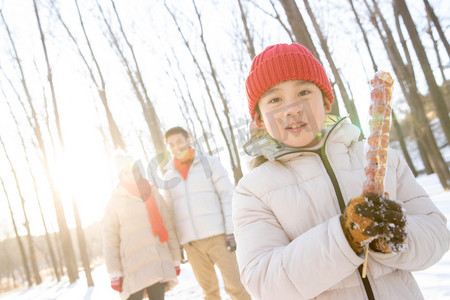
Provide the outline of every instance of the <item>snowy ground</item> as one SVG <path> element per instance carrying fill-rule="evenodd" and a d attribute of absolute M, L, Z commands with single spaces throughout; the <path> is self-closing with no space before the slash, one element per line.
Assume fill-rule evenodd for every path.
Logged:
<path fill-rule="evenodd" d="M 112 290 L 109 286 L 109 278 L 106 272 L 106 267 L 103 265 L 96 268 L 93 272 L 95 287 L 88 288 L 82 272 L 81 279 L 72 284 L 65 282 L 46 281 L 40 285 L 27 289 L 17 289 L 6 294 L 0 295 L 0 300 L 10 300 L 14 299 L 27 300 L 51 300 L 55 299 L 68 300 L 77 300 L 81 299 L 88 300 L 119 299 L 118 293 Z M 450 250 L 441 260 L 440 262 L 426 270 L 413 273 L 419 284 L 426 299 L 439 300 L 450 299 Z M 181 274 L 179 277 L 179 284 L 172 290 L 166 293 L 166 299 L 171 300 L 186 300 L 201 299 L 201 292 L 200 288 L 196 282 L 189 264 L 183 264 Z M 450 191 L 443 191 L 435 174 L 428 176 L 423 175 L 418 177 L 418 181 L 425 188 L 432 198 L 435 203 L 450 221 Z M 221 294 L 223 299 L 229 299 L 224 291 L 222 282 L 220 280 L 221 288 Z M 448 226 L 450 229 L 450 222 Z"/>

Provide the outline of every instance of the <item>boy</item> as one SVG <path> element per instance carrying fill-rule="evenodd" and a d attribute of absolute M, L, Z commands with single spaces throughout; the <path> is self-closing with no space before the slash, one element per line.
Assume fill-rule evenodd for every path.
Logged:
<path fill-rule="evenodd" d="M 396 252 L 370 247 L 368 259 L 367 278 L 363 279 L 357 269 L 364 262 L 360 249 L 344 234 L 346 223 L 341 223 L 341 215 L 353 208 L 353 199 L 361 195 L 364 178 L 364 142 L 358 142 L 359 129 L 344 119 L 326 125 L 333 100 L 331 85 L 322 66 L 305 47 L 298 44 L 279 44 L 268 47 L 254 59 L 246 84 L 247 95 L 250 114 L 259 130 L 266 130 L 270 137 L 264 136 L 247 145 L 247 151 L 254 155 L 265 154 L 266 159 L 239 182 L 233 197 L 233 220 L 237 245 L 237 257 L 243 283 L 253 297 L 262 299 L 424 299 L 411 273 L 428 267 L 437 262 L 449 248 L 450 235 L 446 225 L 446 220 L 419 185 L 403 160 L 393 151 L 389 151 L 385 189 L 392 199 L 399 201 L 403 209 L 394 201 L 382 208 L 370 209 L 363 215 L 375 223 L 375 217 L 384 214 L 383 222 L 395 224 L 394 237 L 403 241 L 403 251 Z M 356 244 L 368 242 L 378 236 L 361 235 Z M 405 217 L 407 222 L 397 221 Z"/>

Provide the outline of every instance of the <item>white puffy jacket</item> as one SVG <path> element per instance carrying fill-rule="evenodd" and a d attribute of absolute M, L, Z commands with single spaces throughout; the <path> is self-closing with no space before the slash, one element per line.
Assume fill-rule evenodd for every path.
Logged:
<path fill-rule="evenodd" d="M 141 198 L 130 195 L 124 188 L 118 186 L 114 191 L 112 196 L 105 209 L 105 215 L 103 221 L 103 235 L 104 255 L 108 273 L 113 274 L 122 274 L 123 280 L 121 299 L 127 299 L 130 295 L 158 282 L 166 282 L 166 291 L 177 284 L 177 279 L 174 267 L 174 263 L 181 260 L 180 249 L 173 226 L 173 222 L 167 206 L 154 186 L 152 192 L 153 192 L 169 237 L 168 242 L 161 243 L 158 236 L 154 236 L 145 204 Z"/>
<path fill-rule="evenodd" d="M 263 163 L 242 178 L 235 190 L 233 198 L 233 220 L 237 245 L 237 257 L 243 284 L 255 299 L 367 299 L 366 292 L 357 269 L 364 261 L 350 247 L 341 228 L 339 220 L 340 211 L 335 188 L 318 153 L 305 152 L 286 155 L 276 160 Z M 395 151 L 389 150 L 385 190 L 391 198 L 401 201 L 406 210 L 408 236 L 406 250 L 400 253 L 383 254 L 370 251 L 368 262 L 368 278 L 376 299 L 423 299 L 422 295 L 411 273 L 429 267 L 438 261 L 449 248 L 450 234 L 446 226 L 446 220 L 416 180 L 408 167 Z M 365 178 L 363 169 L 364 159 L 364 142 L 356 142 L 360 131 L 353 125 L 346 123 L 338 125 L 329 135 L 324 151 L 335 174 L 345 203 L 362 193 L 362 185 Z"/>
<path fill-rule="evenodd" d="M 233 232 L 233 228 L 231 216 L 231 205 L 232 195 L 234 187 L 230 181 L 227 172 L 218 159 L 214 157 L 200 155 L 196 153 L 194 160 L 189 170 L 188 175 L 185 181 L 174 167 L 172 160 L 166 167 L 164 175 L 164 197 L 168 204 L 169 208 L 173 210 L 175 226 L 180 244 L 185 244 L 189 242 L 206 238 L 222 234 L 229 234 Z"/>

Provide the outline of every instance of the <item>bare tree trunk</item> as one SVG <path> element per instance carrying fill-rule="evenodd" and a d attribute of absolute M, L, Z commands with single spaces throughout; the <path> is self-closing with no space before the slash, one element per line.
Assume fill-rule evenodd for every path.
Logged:
<path fill-rule="evenodd" d="M 75 45 L 82 60 L 88 71 L 90 77 L 97 90 L 105 112 L 110 134 L 115 149 L 116 148 L 121 148 L 126 151 L 126 146 L 109 107 L 108 100 L 106 94 L 106 87 L 102 71 L 97 60 L 97 58 L 92 48 L 91 43 L 85 28 L 83 19 L 78 4 L 78 0 L 74 0 L 76 7 L 80 23 L 89 51 L 97 72 L 100 83 L 97 80 L 93 69 L 87 61 L 86 57 L 83 53 L 77 41 L 63 19 L 53 0 L 51 0 L 52 6 L 58 18 L 65 29 L 68 35 Z"/>
<path fill-rule="evenodd" d="M 209 155 L 212 155 L 212 150 L 209 141 L 208 137 L 203 120 L 202 119 L 193 100 L 186 77 L 179 64 L 177 57 L 174 52 L 174 48 L 171 48 L 173 56 L 175 59 L 178 72 L 182 77 L 184 83 L 184 87 L 187 93 L 188 98 L 190 104 L 193 109 L 202 130 L 203 138 L 208 150 Z M 176 81 L 178 89 L 182 98 L 183 98 L 183 102 L 186 103 L 186 101 L 184 98 L 180 84 L 176 78 L 175 73 L 176 72 L 172 70 L 173 76 Z M 169 59 L 166 55 L 166 58 L 170 67 L 172 68 L 172 64 Z M 196 134 L 197 140 L 198 138 Z"/>
<path fill-rule="evenodd" d="M 16 48 L 7 24 L 0 9 L 0 15 L 6 28 L 13 52 L 13 57 L 17 65 L 21 80 L 21 83 L 28 102 L 30 113 L 26 110 L 24 110 L 29 124 L 33 131 L 41 152 L 42 156 L 40 157 L 50 186 L 59 228 L 60 230 L 61 240 L 65 240 L 64 232 L 67 233 L 68 231 L 61 200 L 59 193 L 56 191 L 50 171 L 46 148 L 43 139 L 41 129 L 33 103 L 24 74 L 21 62 Z M 21 107 L 24 107 L 23 103 Z M 70 260 L 66 262 L 70 263 Z"/>
<path fill-rule="evenodd" d="M 410 85 L 411 85 L 410 89 L 418 90 L 415 77 L 415 73 L 412 60 L 408 46 L 405 38 L 403 34 L 400 22 L 400 16 L 397 8 L 395 4 L 393 5 L 395 21 L 397 31 L 407 63 L 405 66 L 405 72 L 409 72 L 410 80 Z M 427 174 L 433 173 L 430 162 L 429 163 L 429 158 L 421 143 L 418 143 L 419 152 Z M 414 130 L 414 135 L 419 142 L 421 138 L 418 134 L 419 132 L 416 130 Z"/>
<path fill-rule="evenodd" d="M 409 167 L 413 173 L 415 177 L 418 175 L 414 165 L 407 149 L 402 130 L 399 123 L 398 124 L 397 118 L 394 112 L 394 110 L 392 110 L 392 123 L 396 132 L 403 153 L 405 157 L 405 159 Z"/>
<path fill-rule="evenodd" d="M 35 15 L 37 20 L 37 24 L 39 29 L 41 41 L 47 67 L 47 77 L 49 84 L 52 98 L 52 102 L 54 109 L 55 124 L 56 126 L 59 139 L 62 148 L 64 148 L 64 142 L 62 134 L 59 115 L 54 86 L 53 81 L 52 73 L 49 61 L 47 49 L 45 41 L 45 37 L 42 30 L 39 14 L 36 2 L 36 0 L 33 0 Z"/>
<path fill-rule="evenodd" d="M 101 6 L 97 0 L 96 2 L 99 10 L 102 16 L 103 21 L 107 27 L 112 43 L 118 54 L 126 71 L 135 94 L 141 106 L 146 123 L 149 130 L 156 153 L 165 153 L 167 152 L 165 147 L 159 119 L 156 113 L 153 105 L 148 95 L 147 90 L 143 82 L 139 67 L 132 45 L 128 40 L 123 28 L 118 14 L 115 8 L 114 1 L 111 0 L 111 3 L 117 20 L 118 20 L 121 33 L 126 42 L 128 48 L 132 54 L 135 69 L 133 70 L 119 43 L 118 39 L 105 15 Z M 160 162 L 160 168 L 162 168 L 167 161 L 167 155 L 164 155 L 165 161 Z"/>
<path fill-rule="evenodd" d="M 133 60 L 135 69 L 136 78 L 143 92 L 144 97 L 146 101 L 146 105 L 147 109 L 146 113 L 149 114 L 149 118 L 151 121 L 151 126 L 150 131 L 153 141 L 155 147 L 156 153 L 163 153 L 167 152 L 164 141 L 163 135 L 161 131 L 161 125 L 158 116 L 155 111 L 153 104 L 149 97 L 146 86 L 145 86 L 138 62 L 132 45 L 129 41 L 125 32 L 122 25 L 121 20 L 116 9 L 115 5 L 114 0 L 111 0 L 112 7 L 118 21 L 120 30 L 132 55 Z"/>
<path fill-rule="evenodd" d="M 318 52 L 315 47 L 306 25 L 298 7 L 295 0 L 279 0 L 284 9 L 290 25 L 297 41 L 310 50 L 315 57 L 320 61 L 320 56 Z"/>
<path fill-rule="evenodd" d="M 235 181 L 236 185 L 243 176 L 240 161 L 239 151 L 237 148 L 236 140 L 234 132 L 233 124 L 231 123 L 231 119 L 230 112 L 228 106 L 228 101 L 225 97 L 220 84 L 210 55 L 204 37 L 203 30 L 203 26 L 200 14 L 198 10 L 196 5 L 195 0 L 192 0 L 197 16 L 200 26 L 200 39 L 204 49 L 209 65 L 210 69 L 210 73 L 215 85 L 217 91 L 222 102 L 224 110 L 224 114 L 226 119 L 229 131 L 230 137 L 224 136 L 226 144 L 230 149 L 232 145 L 232 151 L 230 151 L 230 159 L 234 176 Z M 219 123 L 221 127 L 222 126 L 220 121 Z M 210 98 L 210 99 L 212 103 L 212 98 Z M 231 143 L 231 145 L 228 144 Z"/>
<path fill-rule="evenodd" d="M 409 35 L 415 51 L 422 69 L 424 73 L 425 79 L 428 85 L 430 94 L 432 99 L 443 130 L 447 139 L 448 144 L 450 141 L 450 119 L 448 113 L 449 111 L 445 102 L 441 91 L 435 80 L 433 72 L 427 57 L 425 49 L 421 41 L 415 25 L 410 14 L 405 1 L 403 0 L 395 0 L 395 4 L 402 18 Z"/>
<path fill-rule="evenodd" d="M 32 286 L 31 273 L 29 268 L 27 259 L 24 247 L 20 237 L 18 233 L 18 231 L 11 205 L 4 182 L 0 177 L 0 181 L 2 185 L 8 204 L 11 220 L 12 222 L 16 240 L 18 244 L 19 249 L 22 260 L 23 267 L 25 272 L 29 288 L 30 287 Z"/>
<path fill-rule="evenodd" d="M 91 270 L 88 253 L 87 252 L 87 246 L 86 244 L 84 232 L 82 226 L 81 219 L 79 214 L 78 207 L 75 202 L 75 199 L 72 199 L 72 204 L 73 206 L 76 225 L 76 229 L 79 248 L 82 261 L 85 274 L 86 274 L 87 285 L 90 287 L 90 286 L 94 286 L 94 282 L 91 274 Z"/>
<path fill-rule="evenodd" d="M 42 222 L 44 227 L 46 240 L 48 249 L 51 259 L 53 268 L 57 281 L 60 281 L 60 275 L 57 267 L 56 260 L 53 249 L 50 239 L 45 219 L 43 213 L 42 209 L 39 195 L 37 187 L 36 179 L 32 170 L 30 162 L 28 156 L 28 152 L 22 134 L 21 135 L 19 124 L 14 114 L 10 104 L 8 100 L 5 100 L 8 106 L 12 117 L 16 125 L 17 130 L 22 144 L 23 150 L 24 148 L 25 157 L 30 175 L 33 182 L 33 186 L 36 198 L 37 203 L 39 207 Z M 6 94 L 4 99 L 7 99 Z"/>
<path fill-rule="evenodd" d="M 404 64 L 401 56 L 397 48 L 390 29 L 386 21 L 381 13 L 375 0 L 372 0 L 373 2 L 376 14 L 372 12 L 366 1 L 367 6 L 371 14 L 371 20 L 380 37 L 384 44 L 400 85 L 405 96 L 408 101 L 410 108 L 416 122 L 413 124 L 418 133 L 423 144 L 429 154 L 430 162 L 434 170 L 438 176 L 443 187 L 447 189 L 450 185 L 449 174 L 448 168 L 442 169 L 445 162 L 438 148 L 423 107 L 418 94 L 414 79 L 411 79 L 410 71 Z M 375 17 L 379 18 L 386 34 L 385 37 L 382 32 Z"/>
<path fill-rule="evenodd" d="M 295 42 L 295 39 L 292 32 L 288 27 L 281 19 L 281 17 L 278 12 L 274 3 L 273 0 L 270 0 L 270 3 L 272 7 L 275 14 L 276 15 L 274 15 L 267 11 L 258 4 L 256 0 L 246 0 L 251 3 L 265 14 L 278 21 L 283 29 L 285 30 L 291 41 L 291 42 Z"/>
<path fill-rule="evenodd" d="M 298 7 L 295 0 L 280 0 L 281 4 L 282 4 L 293 32 L 297 41 L 310 50 L 317 60 L 321 61 L 320 56 L 314 45 L 310 34 L 302 16 Z M 329 52 L 325 54 L 329 60 L 330 66 L 332 66 L 332 71 L 341 93 L 343 88 L 345 92 L 341 95 L 343 98 L 344 103 L 347 109 L 350 109 L 348 113 L 352 114 L 351 105 L 345 100 L 348 100 L 348 95 L 343 86 L 343 82 L 341 79 L 336 67 L 335 67 L 330 55 Z M 332 106 L 331 114 L 340 116 L 339 107 L 336 102 L 336 104 Z M 359 121 L 355 120 L 355 115 L 351 115 L 352 122 L 357 122 L 357 126 L 361 129 Z M 324 40 L 321 40 L 322 48 L 324 45 L 322 44 Z M 321 32 L 317 32 L 318 35 L 321 35 Z M 359 119 L 357 113 L 356 118 Z M 324 52 L 327 51 L 324 47 Z"/>
<path fill-rule="evenodd" d="M 431 21 L 429 15 L 427 19 L 428 23 L 428 28 L 427 33 L 429 34 L 431 41 L 432 39 L 434 49 L 435 51 L 436 57 L 441 75 L 444 82 L 447 80 L 444 72 L 444 68 L 441 57 L 438 47 L 438 43 L 434 36 L 431 24 Z"/>
<path fill-rule="evenodd" d="M 369 38 L 368 40 L 367 34 L 361 22 L 358 14 L 354 6 L 353 1 L 354 0 L 348 0 L 350 5 L 351 5 L 352 11 L 363 36 L 364 41 L 370 57 L 372 63 L 372 67 L 374 71 L 374 72 L 378 71 L 378 67 L 376 63 L 369 43 Z"/>
<path fill-rule="evenodd" d="M 36 259 L 34 241 L 31 235 L 31 231 L 29 222 L 28 217 L 25 206 L 25 200 L 22 193 L 15 169 L 11 161 L 5 146 L 2 138 L 0 136 L 0 144 L 1 144 L 5 154 L 5 156 L 10 166 L 13 175 L 15 180 L 17 190 L 21 201 L 22 209 L 24 217 L 24 225 L 27 231 L 28 248 L 29 250 L 30 260 L 36 284 L 42 283 L 42 278 L 41 278 L 38 266 Z"/>
<path fill-rule="evenodd" d="M 428 0 L 424 0 L 424 2 L 426 9 L 428 15 L 429 15 L 435 26 L 440 38 L 444 45 L 447 52 L 448 56 L 450 56 L 450 46 L 448 41 L 443 31 L 438 19 L 435 14 Z"/>
<path fill-rule="evenodd" d="M 147 138 L 142 135 L 142 132 L 135 128 L 134 130 L 138 139 L 140 145 L 146 161 L 150 161 L 150 156 L 148 152 L 148 148 L 146 147 L 144 141 L 144 137 L 145 139 Z"/>
<path fill-rule="evenodd" d="M 10 276 L 13 282 L 13 289 L 16 289 L 17 287 L 16 280 L 16 276 L 15 278 L 14 272 L 10 272 Z"/>
<path fill-rule="evenodd" d="M 316 32 L 319 38 L 322 49 L 324 52 L 331 68 L 332 72 L 337 84 L 345 106 L 347 111 L 350 115 L 350 118 L 353 124 L 360 128 L 361 126 L 358 113 L 354 104 L 354 100 L 349 97 L 348 93 L 340 74 L 335 64 L 330 52 L 326 38 L 322 33 L 322 32 L 310 7 L 308 0 L 304 0 L 305 7 L 311 19 Z M 363 136 L 362 130 L 360 135 Z"/>
<path fill-rule="evenodd" d="M 234 174 L 234 178 L 236 183 L 243 176 L 242 171 L 240 166 L 239 157 L 237 149 L 233 136 L 233 128 L 230 123 L 226 102 L 220 89 L 212 63 L 207 49 L 203 38 L 202 25 L 195 2 L 193 2 L 199 20 L 201 33 L 200 34 L 206 55 L 208 59 L 211 70 L 211 75 L 215 81 L 215 85 L 222 100 L 225 109 L 224 113 L 227 118 L 227 121 L 229 125 L 229 131 L 232 137 L 233 141 L 234 150 L 234 155 L 227 134 L 223 125 L 220 121 L 220 119 L 208 82 L 204 73 L 199 63 L 182 31 L 174 14 L 164 1 L 165 7 L 171 16 L 186 47 L 190 54 L 205 85 L 206 91 L 208 95 L 213 111 L 218 122 L 219 127 L 227 148 L 230 159 L 231 166 Z M 236 158 L 232 157 L 234 156 L 235 154 Z"/>
<path fill-rule="evenodd" d="M 413 163 L 410 155 L 407 149 L 402 129 L 400 125 L 397 120 L 396 116 L 392 108 L 392 117 L 394 128 L 396 131 L 399 142 L 406 161 L 415 176 L 417 176 L 417 172 Z M 366 31 L 362 25 L 360 20 L 359 15 L 354 7 L 353 0 L 349 0 L 351 7 L 359 28 L 361 32 L 372 63 L 372 67 L 374 72 L 378 72 L 378 66 L 374 58 L 369 42 Z"/>
<path fill-rule="evenodd" d="M 205 139 L 211 140 L 210 139 L 211 136 L 212 138 L 213 129 L 211 120 L 209 114 L 210 113 L 207 108 L 206 100 L 203 97 L 203 103 L 204 113 L 206 118 L 206 122 L 208 126 L 209 132 L 205 132 Z M 212 144 L 212 149 L 214 149 L 215 154 L 219 159 L 220 161 L 220 153 L 219 153 L 221 149 L 218 147 L 216 139 L 212 139 L 213 145 Z"/>
<path fill-rule="evenodd" d="M 22 77 L 22 84 L 26 94 L 28 98 L 28 103 L 31 110 L 31 116 L 28 115 L 28 112 L 18 92 L 15 88 L 11 81 L 0 66 L 0 69 L 9 83 L 12 89 L 15 93 L 17 97 L 18 101 L 22 108 L 26 116 L 27 121 L 29 126 L 33 129 L 35 135 L 34 137 L 38 140 L 37 147 L 38 153 L 40 149 L 42 155 L 41 160 L 51 189 L 53 197 L 59 197 L 59 195 L 54 189 L 54 185 L 51 183 L 53 182 L 48 171 L 49 170 L 45 147 L 44 147 L 39 124 L 36 118 L 36 114 L 29 94 L 25 79 L 26 78 Z M 63 259 L 62 260 L 61 250 L 59 245 L 59 241 L 57 239 L 54 241 L 57 248 L 58 259 L 56 265 L 56 269 L 60 270 L 59 274 L 63 276 L 64 270 L 62 263 Z M 18 61 L 18 65 L 23 77 L 22 69 L 20 64 L 20 60 L 18 60 L 16 55 L 16 60 Z M 44 218 L 41 207 L 41 218 Z M 51 244 L 53 244 L 49 241 L 49 246 L 52 250 Z M 33 144 L 37 145 L 36 144 L 33 140 Z M 38 202 L 38 203 L 40 207 L 40 203 Z M 46 230 L 47 234 L 49 232 Z M 1 10 L 0 13 L 1 16 Z M 45 221 L 44 224 L 45 227 Z"/>
<path fill-rule="evenodd" d="M 79 277 L 77 269 L 77 265 L 73 246 L 69 231 L 65 220 L 64 211 L 62 207 L 62 203 L 59 203 L 60 207 L 57 210 L 58 214 L 57 215 L 60 228 L 61 236 L 61 240 L 63 244 L 63 252 L 65 256 L 66 264 L 68 269 L 69 281 L 72 283 L 76 281 Z M 40 21 L 38 9 L 36 2 L 36 0 L 33 0 L 35 14 L 40 34 L 41 41 L 47 67 L 47 77 L 50 87 L 52 98 L 52 102 L 54 110 L 55 124 L 57 129 L 60 145 L 63 152 L 65 147 L 61 129 L 60 119 L 59 114 L 54 87 L 51 69 L 48 56 L 44 33 L 43 33 Z"/>
<path fill-rule="evenodd" d="M 189 132 L 191 136 L 195 137 L 197 137 L 197 135 L 195 127 L 191 116 L 189 112 L 189 109 L 186 102 L 184 98 L 184 96 L 180 96 L 175 92 L 174 88 L 173 88 L 175 95 L 177 95 L 180 99 L 181 97 L 181 101 L 177 101 L 178 105 L 178 107 L 183 116 L 184 116 L 183 119 L 185 123 L 183 127 Z M 195 149 L 196 148 L 200 150 L 201 149 L 197 138 L 194 138 L 193 141 L 195 145 Z"/>
<path fill-rule="evenodd" d="M 424 166 L 424 170 L 423 171 L 428 175 L 429 175 L 435 172 L 430 162 L 430 158 L 429 160 L 428 155 L 425 145 L 424 147 L 424 143 L 421 139 L 419 128 L 415 127 L 414 130 L 415 135 L 418 137 L 418 142 L 417 144 L 420 155 L 422 159 L 422 162 Z"/>
<path fill-rule="evenodd" d="M 182 113 L 185 124 L 184 126 L 190 134 L 191 136 L 196 137 L 198 137 L 195 126 L 194 122 L 190 113 L 188 105 L 183 93 L 181 90 L 178 80 L 174 74 L 172 75 L 174 81 L 175 81 L 178 91 L 175 90 L 175 88 L 172 88 L 175 96 L 181 100 L 177 101 L 180 112 Z M 195 145 L 195 148 L 202 152 L 202 148 L 199 143 L 199 142 L 200 141 L 197 138 L 193 139 L 193 141 Z M 167 75 L 169 76 L 168 72 Z M 178 95 L 176 94 L 179 93 Z"/>
<path fill-rule="evenodd" d="M 67 274 L 67 269 L 68 268 L 64 269 L 64 259 L 63 255 L 62 250 L 60 239 L 60 234 L 55 233 L 53 236 L 54 242 L 56 246 L 56 252 L 58 259 L 59 265 L 59 269 L 62 276 L 66 274 Z"/>
<path fill-rule="evenodd" d="M 244 42 L 246 46 L 251 60 L 256 56 L 252 35 L 251 35 L 247 20 L 247 18 L 242 5 L 241 0 L 237 0 L 238 2 L 239 7 L 241 15 L 241 19 L 244 27 L 245 35 L 246 38 Z"/>

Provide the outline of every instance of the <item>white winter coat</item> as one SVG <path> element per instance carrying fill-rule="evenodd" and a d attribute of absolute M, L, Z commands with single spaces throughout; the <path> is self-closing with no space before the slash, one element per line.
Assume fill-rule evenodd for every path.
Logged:
<path fill-rule="evenodd" d="M 237 257 L 243 284 L 255 299 L 368 299 L 357 268 L 363 263 L 363 258 L 355 254 L 346 240 L 339 221 L 340 209 L 332 182 L 318 154 L 314 153 L 289 154 L 274 161 L 266 162 L 243 177 L 236 188 L 233 198 L 233 220 L 237 245 Z M 389 150 L 385 189 L 392 199 L 400 200 L 406 210 L 408 236 L 406 250 L 400 253 L 384 254 L 369 251 L 368 277 L 376 299 L 423 299 L 422 295 L 411 273 L 429 267 L 438 261 L 449 248 L 450 234 L 446 226 L 446 220 L 419 185 L 408 167 L 395 151 Z M 363 169 L 364 159 L 363 142 L 356 142 L 360 131 L 353 125 L 346 123 L 332 131 L 326 144 L 326 153 L 337 178 L 345 203 L 362 193 L 362 185 L 365 178 Z"/>
<path fill-rule="evenodd" d="M 175 261 L 181 261 L 180 249 L 173 226 L 173 222 L 164 201 L 154 186 L 152 192 L 153 192 L 169 237 L 168 242 L 161 243 L 158 236 L 154 236 L 144 201 L 139 197 L 132 196 L 123 188 L 119 186 L 114 191 L 112 196 L 105 209 L 105 215 L 103 221 L 103 232 L 104 254 L 108 273 L 122 273 L 123 279 L 122 292 L 120 293 L 121 299 L 127 299 L 130 295 L 158 282 L 166 282 L 166 290 L 175 286 L 177 282 L 174 266 Z"/>
<path fill-rule="evenodd" d="M 173 210 L 175 226 L 180 244 L 185 244 L 189 242 L 206 238 L 222 234 L 229 234 L 233 232 L 233 228 L 231 216 L 231 202 L 234 187 L 230 181 L 227 172 L 218 159 L 211 156 L 204 156 L 196 153 L 194 160 L 188 172 L 187 180 L 184 180 L 174 166 L 173 161 L 168 164 L 164 176 L 165 186 L 164 197 L 167 202 L 169 207 Z"/>

